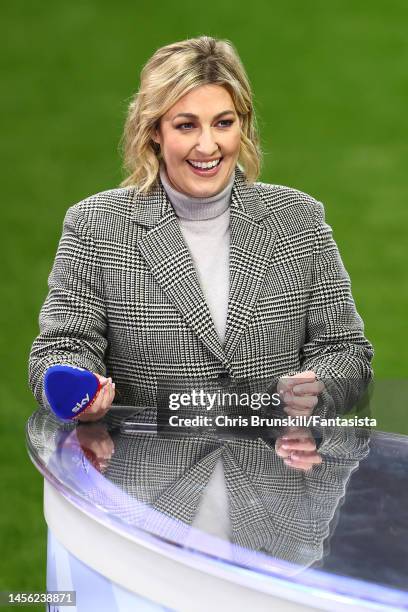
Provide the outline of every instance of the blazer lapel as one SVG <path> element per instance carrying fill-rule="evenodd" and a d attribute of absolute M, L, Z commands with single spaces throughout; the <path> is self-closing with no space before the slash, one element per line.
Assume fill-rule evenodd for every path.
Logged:
<path fill-rule="evenodd" d="M 163 188 L 160 184 L 150 196 L 142 196 L 138 194 L 134 216 L 136 221 L 151 228 L 138 242 L 138 249 L 144 258 L 157 282 L 181 314 L 186 322 L 207 347 L 226 366 L 227 360 L 214 325 L 210 312 L 202 291 L 190 253 L 184 241 L 179 225 L 178 220 Z"/>
<path fill-rule="evenodd" d="M 275 237 L 275 233 L 267 220 L 271 213 L 261 199 L 255 186 L 247 183 L 244 173 L 236 166 L 231 199 L 230 232 L 230 288 L 225 343 L 222 347 L 200 285 L 191 256 L 184 241 L 176 215 L 164 189 L 160 182 L 150 194 L 135 193 L 134 212 L 134 221 L 149 228 L 147 232 L 138 242 L 138 248 L 154 277 L 179 311 L 187 323 L 212 353 L 227 367 L 253 314 L 269 262 Z"/>
<path fill-rule="evenodd" d="M 246 182 L 243 174 L 238 168 L 232 194 L 230 225 L 230 289 L 224 350 L 230 360 L 235 351 L 253 315 L 270 261 L 276 234 L 268 219 L 271 214 L 259 196 L 256 187 Z"/>

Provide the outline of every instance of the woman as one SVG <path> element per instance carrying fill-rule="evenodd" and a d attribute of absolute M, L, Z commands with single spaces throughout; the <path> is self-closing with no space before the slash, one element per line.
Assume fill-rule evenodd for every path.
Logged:
<path fill-rule="evenodd" d="M 100 419 L 114 400 L 115 384 L 122 404 L 155 405 L 158 380 L 162 377 L 256 379 L 300 375 L 305 383 L 287 382 L 285 399 L 290 409 L 312 410 L 325 377 L 370 379 L 372 348 L 364 336 L 363 325 L 352 299 L 349 280 L 325 219 L 322 204 L 306 194 L 291 188 L 257 182 L 261 161 L 250 85 L 237 53 L 229 42 L 203 36 L 166 46 L 155 53 L 142 70 L 140 90 L 130 104 L 124 135 L 126 166 L 130 173 L 121 187 L 93 195 L 68 209 L 56 258 L 49 279 L 49 292 L 40 314 L 40 332 L 32 347 L 29 366 L 31 387 L 39 403 L 44 403 L 43 380 L 47 367 L 63 362 L 92 370 L 100 377 L 105 387 L 94 404 L 79 417 L 82 421 Z"/>

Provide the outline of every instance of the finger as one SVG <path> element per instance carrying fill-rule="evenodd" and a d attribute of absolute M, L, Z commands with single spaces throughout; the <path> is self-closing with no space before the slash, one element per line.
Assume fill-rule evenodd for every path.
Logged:
<path fill-rule="evenodd" d="M 311 415 L 313 411 L 312 409 L 308 410 L 299 410 L 295 408 L 290 408 L 286 407 L 285 406 L 284 411 L 288 416 L 295 417 L 306 417 L 311 416 Z"/>
<path fill-rule="evenodd" d="M 317 453 L 315 452 L 310 455 L 293 453 L 292 452 L 291 456 L 286 459 L 285 462 L 295 467 L 306 470 L 310 469 L 315 465 L 322 463 L 322 457 Z"/>
<path fill-rule="evenodd" d="M 278 381 L 277 388 L 278 393 L 282 395 L 286 391 L 291 389 L 293 385 L 290 384 L 291 382 L 289 378 L 285 378 L 287 379 L 281 379 Z"/>
<path fill-rule="evenodd" d="M 298 440 L 294 440 L 282 443 L 282 447 L 284 450 L 295 451 L 316 451 L 316 446 L 315 441 L 309 438 L 309 439 Z"/>
<path fill-rule="evenodd" d="M 308 370 L 295 375 L 295 376 L 292 378 L 299 379 L 303 382 L 310 382 L 316 380 L 316 375 L 314 371 L 310 370 Z"/>
<path fill-rule="evenodd" d="M 279 438 L 276 442 L 275 447 L 275 451 L 277 455 L 283 459 L 289 456 L 291 451 L 284 449 L 282 443 L 280 439 Z"/>
<path fill-rule="evenodd" d="M 99 382 L 103 385 L 108 381 L 108 378 L 95 372 L 92 373 L 97 377 Z"/>
<path fill-rule="evenodd" d="M 284 401 L 287 406 L 292 408 L 305 409 L 312 409 L 316 406 L 318 402 L 318 398 L 314 395 L 295 396 L 290 392 L 284 395 Z"/>
<path fill-rule="evenodd" d="M 284 379 L 280 379 L 278 383 L 277 388 L 278 393 L 282 396 L 286 393 L 291 391 L 293 387 L 297 384 L 297 380 L 290 378 L 282 378 Z"/>
<path fill-rule="evenodd" d="M 85 422 L 95 421 L 99 418 L 98 414 L 95 414 L 87 411 L 89 410 L 87 409 L 77 417 L 76 416 L 77 420 Z"/>
<path fill-rule="evenodd" d="M 307 462 L 313 461 L 313 460 L 322 458 L 320 456 L 315 449 L 309 451 L 297 450 L 291 453 L 291 458 L 295 460 L 301 460 Z"/>
<path fill-rule="evenodd" d="M 316 395 L 301 395 L 297 396 L 292 393 L 294 392 L 286 392 L 283 398 L 286 405 L 291 407 L 304 408 L 312 408 L 318 403 L 318 399 Z"/>
<path fill-rule="evenodd" d="M 106 382 L 102 384 L 98 390 L 94 399 L 90 405 L 86 408 L 85 412 L 92 413 L 98 412 L 102 403 L 104 395 L 105 395 L 108 382 L 108 379 L 106 379 Z"/>
<path fill-rule="evenodd" d="M 106 383 L 99 391 L 95 399 L 91 405 L 87 407 L 83 413 L 79 416 L 80 420 L 87 421 L 94 421 L 99 419 L 103 416 L 106 411 L 104 408 L 105 399 L 107 395 L 108 389 L 108 383 Z"/>
<path fill-rule="evenodd" d="M 321 457 L 315 452 L 310 456 L 303 456 L 297 455 L 292 453 L 288 460 L 290 460 L 291 464 L 295 466 L 299 466 L 308 468 L 313 466 L 322 462 Z"/>
<path fill-rule="evenodd" d="M 280 382 L 285 386 L 292 388 L 298 384 L 313 382 L 316 380 L 316 374 L 312 371 L 304 371 L 306 372 L 301 372 L 292 376 L 288 377 L 282 377 L 278 382 L 278 387 Z"/>
<path fill-rule="evenodd" d="M 316 395 L 322 392 L 324 388 L 324 384 L 320 381 L 313 382 L 309 382 L 295 385 L 292 389 L 292 393 L 296 396 L 307 395 Z"/>
<path fill-rule="evenodd" d="M 102 405 L 103 410 L 106 411 L 108 410 L 113 400 L 114 396 L 114 391 L 112 387 L 112 381 L 110 378 L 109 381 L 107 385 L 106 391 L 103 398 Z"/>
<path fill-rule="evenodd" d="M 278 394 L 282 395 L 286 392 L 291 390 L 296 384 L 296 379 L 293 377 L 283 377 L 278 380 L 277 388 Z"/>
<path fill-rule="evenodd" d="M 290 451 L 284 450 L 281 448 L 276 448 L 275 446 L 276 453 L 281 459 L 285 459 L 289 457 L 290 457 Z"/>
<path fill-rule="evenodd" d="M 109 441 L 107 441 L 104 447 L 105 452 L 105 456 L 107 456 L 111 457 L 114 452 L 114 444 L 111 438 Z"/>
<path fill-rule="evenodd" d="M 109 403 L 110 392 L 111 386 L 111 379 L 108 379 L 106 384 L 104 385 L 100 391 L 100 395 L 99 399 L 98 406 L 100 410 L 105 410 L 107 405 L 107 403 Z"/>
<path fill-rule="evenodd" d="M 85 412 L 93 414 L 99 413 L 103 404 L 104 399 L 106 395 L 107 389 L 107 382 L 99 391 L 95 399 L 91 405 L 87 408 Z"/>
<path fill-rule="evenodd" d="M 115 383 L 111 382 L 110 391 L 109 390 L 110 398 L 109 406 L 111 406 L 112 403 L 115 397 Z"/>
<path fill-rule="evenodd" d="M 86 422 L 95 422 L 99 420 L 104 416 L 105 412 L 106 411 L 100 410 L 96 412 L 89 412 L 85 411 L 77 418 L 80 420 Z"/>
<path fill-rule="evenodd" d="M 108 433 L 106 437 L 106 438 L 98 443 L 98 447 L 100 450 L 100 454 L 103 456 L 109 456 L 112 454 L 114 446 L 113 442 Z"/>
<path fill-rule="evenodd" d="M 283 444 L 290 443 L 302 440 L 307 440 L 311 438 L 312 437 L 309 431 L 305 430 L 307 431 L 302 431 L 294 432 L 290 434 L 287 434 L 281 438 Z"/>
<path fill-rule="evenodd" d="M 103 394 L 101 398 L 101 403 L 100 407 L 104 412 L 107 408 L 109 404 L 109 397 L 110 383 L 109 380 L 106 386 L 103 391 Z"/>

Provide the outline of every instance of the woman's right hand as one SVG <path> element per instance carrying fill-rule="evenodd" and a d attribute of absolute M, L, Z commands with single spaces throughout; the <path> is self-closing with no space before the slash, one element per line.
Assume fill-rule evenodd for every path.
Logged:
<path fill-rule="evenodd" d="M 105 472 L 114 453 L 114 443 L 110 435 L 105 423 L 93 423 L 84 427 L 78 426 L 74 431 L 84 454 L 94 467 L 101 473 Z"/>
<path fill-rule="evenodd" d="M 94 373 L 100 382 L 101 386 L 95 399 L 94 402 L 79 415 L 74 418 L 82 422 L 87 422 L 96 421 L 102 418 L 108 411 L 112 403 L 115 396 L 115 383 L 113 383 L 111 378 L 106 378 L 96 373 Z"/>

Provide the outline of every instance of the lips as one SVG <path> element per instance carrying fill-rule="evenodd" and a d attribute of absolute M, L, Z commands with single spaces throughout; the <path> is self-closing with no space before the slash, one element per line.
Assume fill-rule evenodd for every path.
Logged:
<path fill-rule="evenodd" d="M 211 177 L 216 175 L 221 167 L 223 162 L 223 158 L 220 158 L 220 162 L 215 166 L 211 168 L 208 169 L 198 168 L 192 165 L 189 161 L 190 160 L 186 160 L 192 172 L 198 176 L 206 176 Z"/>
<path fill-rule="evenodd" d="M 199 160 L 186 160 L 191 166 L 197 168 L 201 170 L 209 170 L 215 167 L 221 163 L 222 159 L 222 158 L 223 157 L 212 160 L 207 160 L 203 161 Z M 216 162 L 214 161 L 219 162 L 209 168 L 205 168 L 205 167 L 202 168 L 196 165 L 198 163 L 205 163 Z"/>

